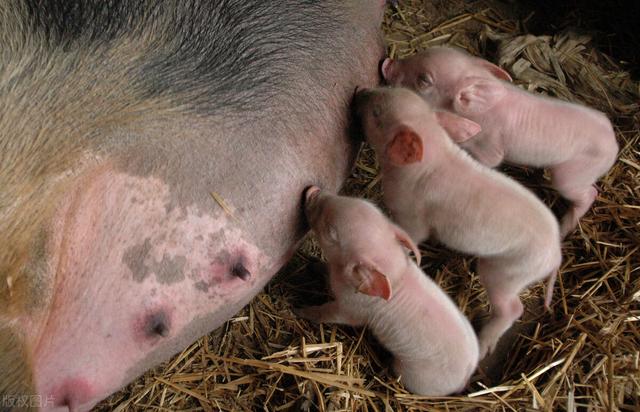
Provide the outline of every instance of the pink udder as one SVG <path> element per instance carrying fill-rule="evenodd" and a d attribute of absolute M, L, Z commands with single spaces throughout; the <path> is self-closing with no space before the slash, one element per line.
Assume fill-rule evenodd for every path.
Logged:
<path fill-rule="evenodd" d="M 86 404 L 91 401 L 95 393 L 90 383 L 86 379 L 80 378 L 72 378 L 64 381 L 64 383 L 53 390 L 51 397 L 53 400 L 54 407 L 68 407 L 70 411 L 78 410 L 81 406 Z"/>

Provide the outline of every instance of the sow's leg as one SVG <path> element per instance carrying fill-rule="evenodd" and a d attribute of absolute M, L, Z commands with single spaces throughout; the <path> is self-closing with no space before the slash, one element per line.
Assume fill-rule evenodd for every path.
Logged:
<path fill-rule="evenodd" d="M 257 293 L 287 259 L 303 233 L 300 204 L 304 187 L 313 184 L 335 191 L 346 177 L 353 151 L 347 139 L 349 103 L 356 86 L 373 86 L 378 82 L 377 67 L 383 51 L 379 30 L 384 2 L 377 0 L 327 1 L 285 0 L 273 2 L 243 0 L 197 1 L 115 1 L 104 7 L 102 0 L 11 0 L 0 6 L 0 198 L 0 232 L 5 236 L 0 256 L 0 397 L 38 394 L 45 409 L 84 410 L 228 319 Z"/>

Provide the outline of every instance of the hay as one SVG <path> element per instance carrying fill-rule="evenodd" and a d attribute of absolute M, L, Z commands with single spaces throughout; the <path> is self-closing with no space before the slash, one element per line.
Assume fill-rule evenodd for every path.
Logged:
<path fill-rule="evenodd" d="M 582 219 L 580 227 L 563 244 L 564 259 L 550 314 L 541 310 L 542 284 L 521 294 L 528 308 L 496 360 L 490 361 L 473 377 L 463 397 L 423 398 L 405 392 L 388 369 L 388 355 L 365 330 L 333 325 L 314 325 L 296 317 L 291 308 L 297 305 L 316 304 L 326 299 L 324 282 L 318 270 L 319 249 L 308 240 L 288 266 L 245 309 L 218 330 L 194 343 L 171 361 L 157 368 L 98 406 L 98 410 L 317 411 L 536 410 L 607 410 L 640 411 L 640 158 L 640 86 L 609 57 L 597 51 L 587 35 L 567 32 L 538 36 L 526 34 L 504 4 L 488 1 L 493 7 L 481 8 L 481 3 L 403 1 L 397 10 L 387 12 L 384 26 L 391 56 L 405 56 L 437 44 L 454 44 L 507 67 L 517 83 L 528 90 L 588 104 L 606 113 L 614 122 L 621 149 L 619 161 L 599 183 L 600 194 L 591 211 Z M 472 260 L 430 243 L 422 244 L 424 270 L 450 294 L 475 325 L 487 314 L 487 300 L 474 272 Z M 380 201 L 376 161 L 370 148 L 364 147 L 344 192 Z M 564 204 L 548 186 L 543 172 L 511 167 L 504 170 L 534 190 L 559 214 Z"/>

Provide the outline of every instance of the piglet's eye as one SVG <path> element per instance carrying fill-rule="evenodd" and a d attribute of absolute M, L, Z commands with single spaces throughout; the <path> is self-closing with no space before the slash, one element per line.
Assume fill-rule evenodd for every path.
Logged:
<path fill-rule="evenodd" d="M 329 225 L 327 231 L 327 233 L 329 240 L 335 243 L 339 243 L 338 233 L 335 227 L 331 225 Z"/>
<path fill-rule="evenodd" d="M 421 88 L 425 88 L 430 87 L 433 85 L 433 81 L 430 75 L 426 73 L 425 73 L 418 75 L 418 86 Z"/>

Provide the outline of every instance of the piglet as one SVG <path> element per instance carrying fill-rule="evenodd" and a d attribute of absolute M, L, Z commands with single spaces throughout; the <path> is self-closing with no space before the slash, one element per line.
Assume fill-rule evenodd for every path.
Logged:
<path fill-rule="evenodd" d="M 560 240 L 557 221 L 548 208 L 530 192 L 515 181 L 477 162 L 452 142 L 444 128 L 463 135 L 477 134 L 479 128 L 477 124 L 448 112 L 434 112 L 428 104 L 412 91 L 402 88 L 382 88 L 360 91 L 355 97 L 356 111 L 367 139 L 375 150 L 381 164 L 384 201 L 397 223 L 417 242 L 433 237 L 452 249 L 479 257 L 477 264 L 478 276 L 486 289 L 492 308 L 491 317 L 479 334 L 481 357 L 492 351 L 499 338 L 524 311 L 518 295 L 527 285 L 550 277 L 544 305 L 549 306 L 556 274 L 561 261 Z"/>
<path fill-rule="evenodd" d="M 511 78 L 508 73 L 496 65 L 453 48 L 435 47 L 419 54 L 397 62 L 387 58 L 383 64 L 383 76 L 389 84 L 412 88 L 437 108 L 452 111 L 479 124 L 483 130 L 476 135 L 451 133 L 451 137 L 477 160 L 489 167 L 495 167 L 504 160 L 514 164 L 549 168 L 553 187 L 565 198 L 571 202 L 571 206 L 561 220 L 561 234 L 563 238 L 573 230 L 594 201 L 597 193 L 594 183 L 609 170 L 617 158 L 618 146 L 611 123 L 603 113 L 580 105 L 529 93 L 511 84 Z"/>
<path fill-rule="evenodd" d="M 305 209 L 308 220 L 328 262 L 331 288 L 336 299 L 321 306 L 308 307 L 298 311 L 303 317 L 319 322 L 328 322 L 359 326 L 367 325 L 380 342 L 393 354 L 393 369 L 409 391 L 422 395 L 438 396 L 461 391 L 478 364 L 478 341 L 470 324 L 450 298 L 407 256 L 405 248 L 412 250 L 419 260 L 419 251 L 405 232 L 391 222 L 374 206 L 365 200 L 333 195 L 320 191 L 316 186 L 307 189 Z"/>

